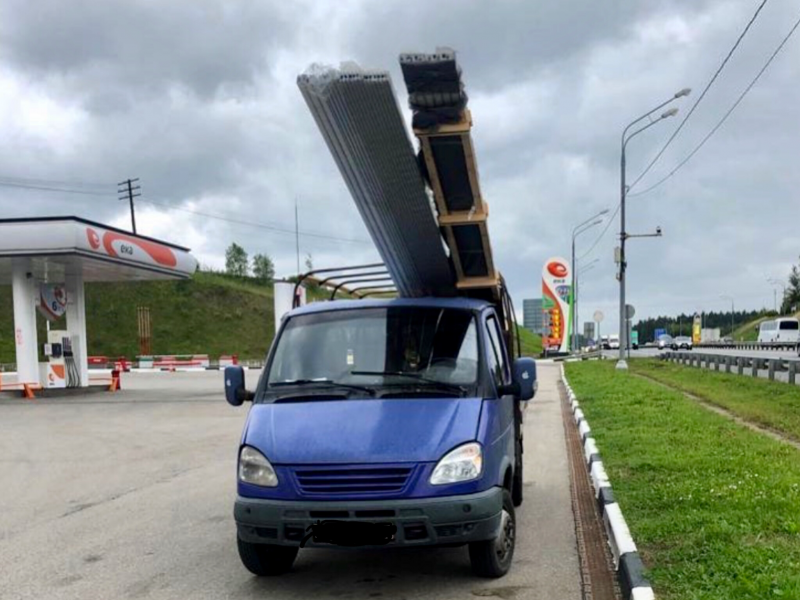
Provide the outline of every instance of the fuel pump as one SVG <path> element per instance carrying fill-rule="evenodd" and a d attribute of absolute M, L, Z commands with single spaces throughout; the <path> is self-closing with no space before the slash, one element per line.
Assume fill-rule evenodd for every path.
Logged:
<path fill-rule="evenodd" d="M 50 330 L 48 334 L 48 342 L 45 346 L 44 353 L 48 360 L 46 380 L 46 387 L 51 388 L 80 387 L 80 373 L 75 361 L 73 350 L 73 341 L 68 332 L 63 330 Z"/>

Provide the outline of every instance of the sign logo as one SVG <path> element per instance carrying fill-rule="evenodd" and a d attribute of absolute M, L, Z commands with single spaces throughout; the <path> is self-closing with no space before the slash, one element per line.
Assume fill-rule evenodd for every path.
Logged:
<path fill-rule="evenodd" d="M 144 263 L 148 263 L 173 268 L 177 266 L 177 257 L 171 249 L 161 244 L 148 240 L 117 232 L 109 231 L 102 232 L 102 237 L 93 229 L 87 227 L 86 232 L 88 242 L 91 249 L 100 252 L 104 252 L 108 255 L 115 258 L 124 258 Z"/>
<path fill-rule="evenodd" d="M 98 234 L 91 228 L 87 228 L 86 231 L 88 241 L 92 249 L 97 250 L 100 248 L 100 238 Z"/>
<path fill-rule="evenodd" d="M 61 285 L 42 284 L 40 286 L 38 311 L 46 318 L 50 321 L 54 321 L 64 315 L 67 307 L 67 295 L 65 289 Z"/>
<path fill-rule="evenodd" d="M 565 278 L 568 273 L 568 269 L 563 263 L 556 260 L 552 260 L 547 266 L 547 270 L 553 277 L 560 278 Z"/>

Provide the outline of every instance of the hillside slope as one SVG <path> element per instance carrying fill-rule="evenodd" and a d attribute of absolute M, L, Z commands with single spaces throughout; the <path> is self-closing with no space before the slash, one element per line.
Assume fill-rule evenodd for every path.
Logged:
<path fill-rule="evenodd" d="M 522 327 L 518 327 L 522 356 L 537 357 L 542 353 L 542 337 Z"/>
<path fill-rule="evenodd" d="M 734 331 L 733 339 L 736 341 L 756 341 L 758 338 L 758 331 L 760 323 L 766 320 L 778 318 L 774 316 L 764 316 L 748 322 L 736 328 Z M 800 318 L 800 312 L 788 315 L 780 315 L 783 316 L 791 316 L 796 318 Z"/>
<path fill-rule="evenodd" d="M 152 352 L 156 354 L 206 353 L 215 358 L 221 354 L 236 353 L 242 358 L 263 358 L 274 335 L 273 295 L 271 286 L 260 285 L 254 281 L 232 279 L 223 275 L 202 272 L 185 281 L 125 283 L 98 283 L 86 285 L 86 304 L 88 349 L 90 355 L 123 356 L 132 357 L 139 353 L 138 342 L 137 306 L 150 307 L 152 326 Z M 10 286 L 0 286 L 0 363 L 14 362 L 13 323 L 13 310 Z M 40 345 L 45 341 L 45 323 L 43 317 L 37 317 Z"/>
<path fill-rule="evenodd" d="M 151 351 L 155 354 L 181 354 L 206 353 L 215 358 L 222 354 L 238 354 L 241 359 L 263 358 L 275 333 L 272 287 L 263 285 L 254 280 L 233 278 L 217 273 L 197 272 L 192 279 L 183 281 L 123 283 L 98 283 L 86 285 L 86 305 L 88 348 L 90 355 L 134 357 L 139 354 L 137 317 L 137 306 L 150 307 L 152 327 Z M 0 286 L 0 364 L 15 362 L 13 335 L 13 306 L 10 286 Z M 541 337 L 519 327 L 523 355 L 538 356 L 542 351 Z M 46 341 L 45 318 L 37 316 L 39 346 Z M 326 296 L 311 289 L 307 292 L 312 298 Z M 65 328 L 64 322 L 51 324 L 52 329 Z"/>

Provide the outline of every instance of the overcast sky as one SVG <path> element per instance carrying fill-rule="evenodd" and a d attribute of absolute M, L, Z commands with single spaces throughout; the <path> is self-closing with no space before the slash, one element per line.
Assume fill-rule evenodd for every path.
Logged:
<path fill-rule="evenodd" d="M 275 259 L 279 276 L 296 271 L 294 240 L 293 231 L 295 198 L 300 211 L 301 253 L 311 253 L 316 267 L 362 262 L 378 258 L 357 211 L 296 86 L 296 76 L 314 61 L 334 65 L 346 60 L 391 71 L 403 107 L 407 102 L 397 62 L 399 52 L 456 48 L 470 99 L 483 193 L 491 208 L 489 226 L 497 264 L 507 279 L 519 309 L 523 298 L 540 296 L 542 263 L 551 255 L 569 255 L 572 228 L 603 208 L 615 209 L 619 198 L 619 137 L 624 125 L 686 86 L 694 88 L 691 96 L 675 102 L 682 112 L 648 130 L 629 144 L 629 181 L 633 181 L 694 102 L 759 4 L 757 0 L 467 2 L 463 1 L 215 1 L 73 0 L 4 0 L 0 16 L 0 177 L 100 184 L 80 188 L 107 195 L 84 195 L 0 187 L 1 217 L 75 215 L 128 228 L 128 206 L 116 200 L 116 181 L 139 176 L 143 195 L 137 209 L 138 232 L 191 247 L 201 263 L 222 268 L 225 247 L 235 240 L 251 253 L 266 252 Z M 800 160 L 800 33 L 792 39 L 726 123 L 676 175 L 651 192 L 628 200 L 628 225 L 633 234 L 663 227 L 664 237 L 629 242 L 628 296 L 640 316 L 727 308 L 721 294 L 734 295 L 738 308 L 772 307 L 773 293 L 767 277 L 784 278 L 800 252 Z M 797 1 L 770 0 L 714 86 L 659 162 L 631 193 L 644 189 L 668 173 L 702 139 L 752 79 L 800 14 Z M 605 330 L 615 326 L 617 287 L 613 257 L 617 219 L 584 262 L 600 259 L 582 278 L 582 320 L 598 307 L 606 312 Z M 578 255 L 591 248 L 602 226 L 578 237 Z M 276 229 L 226 222 L 187 211 L 269 226 Z"/>

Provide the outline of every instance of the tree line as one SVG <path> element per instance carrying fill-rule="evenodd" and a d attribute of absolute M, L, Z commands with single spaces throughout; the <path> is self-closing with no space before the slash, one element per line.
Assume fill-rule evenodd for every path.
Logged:
<path fill-rule="evenodd" d="M 231 243 L 226 250 L 225 257 L 225 273 L 232 276 L 239 277 L 252 277 L 266 284 L 270 284 L 274 281 L 275 275 L 275 268 L 273 260 L 269 255 L 262 253 L 255 254 L 251 261 L 247 252 L 243 247 L 235 243 Z M 307 271 L 313 270 L 313 259 L 311 254 L 306 254 L 304 264 Z"/>
<path fill-rule="evenodd" d="M 691 335 L 694 316 L 693 314 L 681 314 L 675 317 L 669 316 L 653 317 L 639 320 L 634 328 L 639 332 L 639 339 L 643 342 L 655 341 L 655 329 L 665 329 L 668 334 L 674 337 L 680 335 Z M 732 316 L 731 311 L 721 312 L 704 312 L 702 316 L 703 328 L 719 328 L 722 337 L 730 336 L 734 330 L 743 324 L 763 316 L 775 315 L 774 311 L 763 310 L 734 311 Z"/>

